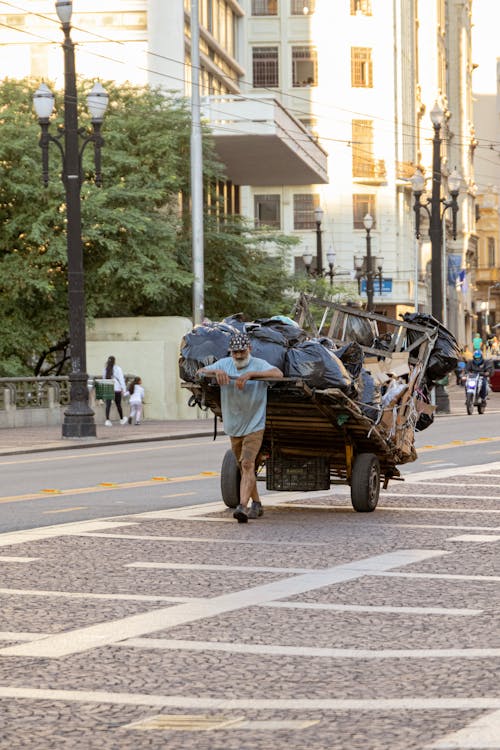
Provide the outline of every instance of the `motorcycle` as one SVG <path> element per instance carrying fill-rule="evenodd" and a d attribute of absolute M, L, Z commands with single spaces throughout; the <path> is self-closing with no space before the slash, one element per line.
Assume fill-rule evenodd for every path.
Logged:
<path fill-rule="evenodd" d="M 483 414 L 486 407 L 486 399 L 483 400 L 480 396 L 481 388 L 484 376 L 480 373 L 468 373 L 466 378 L 465 387 L 466 407 L 468 415 L 472 415 L 476 406 L 479 414 Z"/>

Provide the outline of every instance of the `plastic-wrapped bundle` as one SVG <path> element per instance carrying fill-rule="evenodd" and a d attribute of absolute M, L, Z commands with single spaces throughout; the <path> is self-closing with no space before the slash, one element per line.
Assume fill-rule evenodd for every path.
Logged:
<path fill-rule="evenodd" d="M 338 358 L 342 361 L 351 375 L 356 378 L 361 374 L 364 357 L 364 353 L 359 342 L 353 341 L 336 350 L 335 353 Z"/>
<path fill-rule="evenodd" d="M 362 345 L 369 347 L 373 345 L 375 337 L 375 332 L 374 323 L 366 318 L 349 315 L 347 318 L 345 330 L 344 340 L 350 342 L 348 341 L 356 342 Z"/>
<path fill-rule="evenodd" d="M 363 413 L 371 420 L 377 421 L 380 413 L 381 403 L 381 392 L 380 387 L 375 381 L 370 372 L 362 368 L 356 383 L 358 395 L 357 401 Z"/>
<path fill-rule="evenodd" d="M 255 322 L 261 325 L 278 331 L 287 339 L 289 346 L 293 346 L 304 341 L 308 338 L 307 333 L 292 320 L 283 316 L 274 316 L 276 317 L 261 319 L 257 319 Z"/>
<path fill-rule="evenodd" d="M 185 335 L 181 343 L 181 356 L 179 362 L 179 373 L 182 380 L 192 382 L 195 378 L 197 370 L 227 356 L 229 341 L 232 335 L 238 332 L 236 328 L 225 323 L 212 323 L 197 326 Z"/>
<path fill-rule="evenodd" d="M 308 340 L 287 350 L 284 375 L 291 377 L 301 377 L 307 380 L 308 384 L 316 389 L 338 388 L 349 394 L 353 391 L 352 380 L 343 363 L 335 354 L 326 348 L 317 340 Z"/>
<path fill-rule="evenodd" d="M 403 319 L 407 322 L 419 325 L 430 329 L 438 328 L 438 335 L 434 346 L 431 352 L 425 374 L 426 379 L 429 384 L 444 378 L 447 374 L 455 369 L 461 356 L 461 351 L 455 338 L 451 332 L 437 321 L 433 316 L 423 313 L 405 313 Z M 411 343 L 421 336 L 420 332 L 408 330 L 407 336 L 410 343 Z"/>
<path fill-rule="evenodd" d="M 251 355 L 264 360 L 273 366 L 278 368 L 284 370 L 287 347 L 287 340 L 280 332 L 272 328 L 259 326 L 255 327 L 248 326 L 247 331 L 251 341 Z"/>

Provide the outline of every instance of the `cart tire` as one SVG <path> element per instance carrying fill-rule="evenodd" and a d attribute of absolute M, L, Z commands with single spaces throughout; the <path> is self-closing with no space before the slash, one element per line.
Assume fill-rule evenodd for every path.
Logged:
<path fill-rule="evenodd" d="M 241 475 L 239 466 L 232 450 L 227 450 L 224 456 L 221 468 L 221 491 L 223 501 L 228 508 L 236 508 L 240 501 L 240 481 Z"/>
<path fill-rule="evenodd" d="M 467 394 L 466 399 L 466 407 L 467 413 L 468 415 L 472 415 L 474 410 L 473 399 L 473 398 L 472 394 Z"/>
<path fill-rule="evenodd" d="M 358 512 L 371 512 L 375 510 L 378 502 L 380 490 L 380 466 L 378 458 L 373 453 L 362 453 L 357 456 L 354 463 L 352 475 L 351 490 L 351 500 L 353 508 Z"/>

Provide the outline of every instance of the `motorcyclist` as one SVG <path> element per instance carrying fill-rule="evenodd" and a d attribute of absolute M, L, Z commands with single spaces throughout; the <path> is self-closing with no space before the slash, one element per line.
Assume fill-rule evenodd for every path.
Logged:
<path fill-rule="evenodd" d="M 479 396 L 485 403 L 488 392 L 488 383 L 491 372 L 491 363 L 483 358 L 481 350 L 476 349 L 473 354 L 472 360 L 467 363 L 467 372 L 474 373 L 472 374 L 478 373 L 482 375 L 479 394 Z"/>

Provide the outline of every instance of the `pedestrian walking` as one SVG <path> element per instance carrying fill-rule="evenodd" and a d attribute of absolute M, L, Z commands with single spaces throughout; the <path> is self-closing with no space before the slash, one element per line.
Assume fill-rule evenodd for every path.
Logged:
<path fill-rule="evenodd" d="M 232 516 L 240 523 L 246 523 L 249 518 L 254 519 L 263 515 L 262 504 L 258 493 L 255 472 L 256 460 L 262 444 L 266 418 L 268 378 L 282 378 L 284 373 L 278 368 L 273 366 L 266 361 L 252 356 L 250 339 L 246 333 L 237 333 L 232 336 L 229 342 L 229 356 L 198 370 L 199 375 L 215 375 L 217 382 L 220 387 L 222 416 L 226 434 L 230 436 L 231 448 L 241 469 L 240 502 Z M 252 501 L 250 510 L 247 506 Z"/>
<path fill-rule="evenodd" d="M 473 338 L 472 343 L 473 352 L 474 351 L 478 350 L 482 351 L 483 349 L 483 341 L 481 336 L 478 331 Z"/>
<path fill-rule="evenodd" d="M 127 417 L 124 417 L 121 403 L 122 401 L 122 395 L 126 392 L 126 387 L 122 368 L 116 364 L 116 360 L 114 356 L 110 356 L 106 363 L 103 374 L 103 378 L 114 380 L 114 400 L 120 419 L 120 424 L 127 424 Z M 113 399 L 106 399 L 105 404 L 106 417 L 105 426 L 111 427 L 110 412 Z"/>
<path fill-rule="evenodd" d="M 130 414 L 128 418 L 128 423 L 137 425 L 141 424 L 144 398 L 144 389 L 142 385 L 142 381 L 140 377 L 135 377 L 131 382 L 125 395 L 129 397 L 130 410 Z"/>

